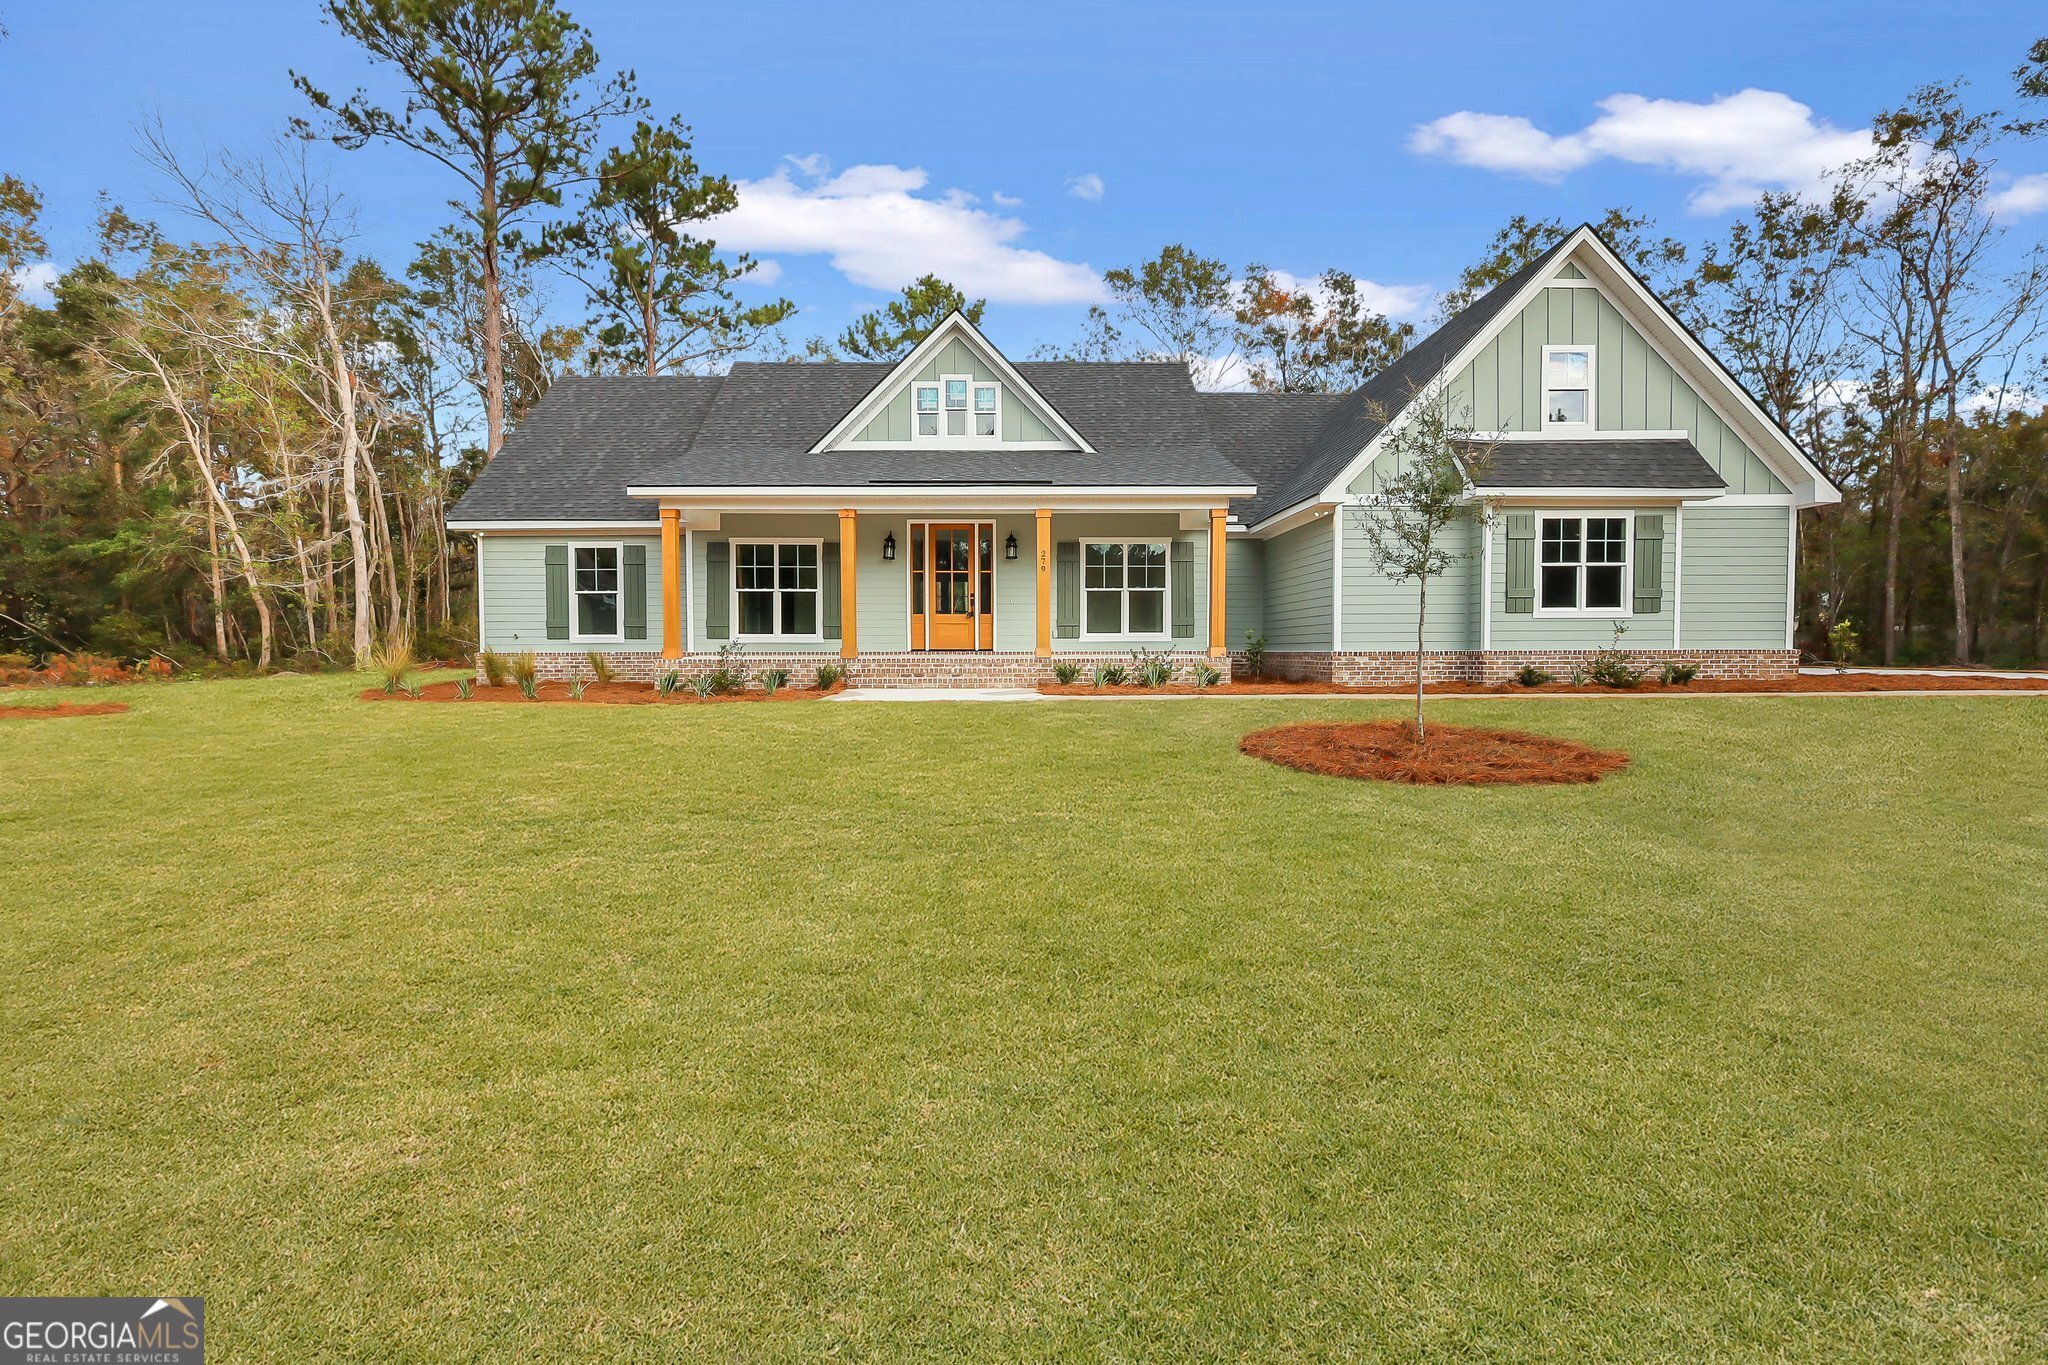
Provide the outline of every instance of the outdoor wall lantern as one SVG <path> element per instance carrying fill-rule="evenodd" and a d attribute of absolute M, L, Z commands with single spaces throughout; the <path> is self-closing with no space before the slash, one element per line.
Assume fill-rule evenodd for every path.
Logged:
<path fill-rule="evenodd" d="M 1016 536 L 1013 532 L 1005 540 L 1005 560 L 1015 561 L 1018 557 L 1018 544 Z"/>
<path fill-rule="evenodd" d="M 896 542 L 893 532 L 886 535 L 883 544 L 883 557 L 885 561 L 893 561 L 896 556 Z"/>

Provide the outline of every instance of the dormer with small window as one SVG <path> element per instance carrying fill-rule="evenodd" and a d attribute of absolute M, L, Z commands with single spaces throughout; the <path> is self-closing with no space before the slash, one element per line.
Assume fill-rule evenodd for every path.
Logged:
<path fill-rule="evenodd" d="M 1001 385 L 997 382 L 981 380 L 970 374 L 940 376 L 937 382 L 914 383 L 911 392 L 912 413 L 911 436 L 913 442 L 940 440 L 950 443 L 984 441 L 993 443 L 1002 440 Z"/>

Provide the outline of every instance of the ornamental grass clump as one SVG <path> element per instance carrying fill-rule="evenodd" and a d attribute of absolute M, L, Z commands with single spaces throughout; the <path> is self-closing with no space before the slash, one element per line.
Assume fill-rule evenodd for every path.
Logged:
<path fill-rule="evenodd" d="M 516 685 L 523 696 L 530 701 L 537 701 L 539 684 L 537 676 L 531 675 L 515 675 Z"/>
<path fill-rule="evenodd" d="M 400 635 L 387 636 L 373 651 L 370 660 L 373 671 L 382 675 L 384 695 L 393 695 L 406 686 L 407 678 L 417 663 L 410 641 Z"/>
<path fill-rule="evenodd" d="M 708 673 L 689 678 L 686 685 L 693 694 L 700 699 L 707 699 L 721 690 L 718 679 L 712 674 Z"/>
<path fill-rule="evenodd" d="M 829 691 L 846 678 L 846 670 L 844 665 L 837 663 L 828 663 L 818 667 L 816 671 L 816 686 L 818 691 Z"/>
<path fill-rule="evenodd" d="M 1122 686 L 1126 680 L 1127 671 L 1122 665 L 1107 664 L 1096 667 L 1092 676 L 1093 685 L 1097 688 Z"/>
<path fill-rule="evenodd" d="M 456 693 L 458 700 L 465 701 L 471 700 L 473 695 L 473 684 L 470 678 L 465 677 L 457 680 L 456 685 Z"/>
<path fill-rule="evenodd" d="M 1052 674 L 1059 685 L 1070 685 L 1076 682 L 1083 672 L 1081 663 L 1070 660 L 1064 660 L 1055 663 L 1052 667 Z"/>
<path fill-rule="evenodd" d="M 789 670 L 785 668 L 771 668 L 762 670 L 757 676 L 757 680 L 768 695 L 772 696 L 786 684 L 789 677 Z"/>
<path fill-rule="evenodd" d="M 615 681 L 617 676 L 615 668 L 601 652 L 591 651 L 586 654 L 586 659 L 592 671 L 594 681 L 600 684 L 609 684 Z"/>
<path fill-rule="evenodd" d="M 1685 686 L 1694 681 L 1699 672 L 1699 667 L 1696 663 L 1667 661 L 1662 666 L 1660 672 L 1661 681 L 1667 686 Z"/>
<path fill-rule="evenodd" d="M 487 685 L 494 687 L 501 687 L 507 684 L 509 672 L 507 663 L 503 656 L 493 650 L 486 649 L 478 655 L 477 662 L 483 672 Z"/>
<path fill-rule="evenodd" d="M 1193 685 L 1198 690 L 1206 689 L 1221 683 L 1223 676 L 1219 669 L 1205 662 L 1197 661 L 1191 668 L 1191 677 Z"/>
<path fill-rule="evenodd" d="M 680 672 L 672 670 L 662 673 L 654 685 L 658 696 L 665 699 L 673 695 L 682 684 L 683 680 Z"/>
<path fill-rule="evenodd" d="M 568 686 L 568 692 L 571 699 L 579 701 L 583 698 L 591 681 L 580 677 L 569 681 Z"/>

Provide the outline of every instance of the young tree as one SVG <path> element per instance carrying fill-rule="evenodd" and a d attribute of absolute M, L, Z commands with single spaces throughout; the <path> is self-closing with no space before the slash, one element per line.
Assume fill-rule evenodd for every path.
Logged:
<path fill-rule="evenodd" d="M 851 357 L 860 360 L 896 360 L 909 353 L 955 311 L 961 312 L 969 322 L 978 325 L 986 307 L 986 299 L 967 300 L 962 290 L 928 273 L 905 287 L 900 298 L 858 317 L 842 334 L 837 345 Z"/>
<path fill-rule="evenodd" d="M 1372 491 L 1351 507 L 1351 516 L 1364 535 L 1374 570 L 1395 583 L 1416 582 L 1418 592 L 1415 656 L 1415 730 L 1418 746 L 1425 741 L 1423 699 L 1428 584 L 1477 552 L 1479 537 L 1461 538 L 1459 529 L 1470 524 L 1486 535 L 1489 519 L 1485 504 L 1473 495 L 1472 484 L 1484 475 L 1493 448 L 1476 438 L 1465 413 L 1455 409 L 1443 374 L 1416 391 L 1382 444 Z"/>
<path fill-rule="evenodd" d="M 755 271 L 756 263 L 744 254 L 728 260 L 718 255 L 715 242 L 689 235 L 687 227 L 733 209 L 738 201 L 729 179 L 705 175 L 692 156 L 688 128 L 678 120 L 663 126 L 639 122 L 628 145 L 611 151 L 596 168 L 596 186 L 577 219 L 549 236 L 559 264 L 584 284 L 600 314 L 591 322 L 600 361 L 653 376 L 668 370 L 708 365 L 745 350 L 796 311 L 787 298 L 749 306 L 735 299 L 732 284 Z"/>
<path fill-rule="evenodd" d="M 507 258 L 523 249 L 518 225 L 535 212 L 562 205 L 564 189 L 588 179 L 587 160 L 603 124 L 644 110 L 630 73 L 595 82 L 599 58 L 587 35 L 553 0 L 324 0 L 327 20 L 398 74 L 408 91 L 401 110 L 384 109 L 360 89 L 341 103 L 294 71 L 294 85 L 328 118 L 324 134 L 347 149 L 380 139 L 421 152 L 456 174 L 466 184 L 470 198 L 457 204 L 466 233 L 457 240 L 477 254 L 488 459 L 502 446 L 507 421 L 504 278 Z"/>

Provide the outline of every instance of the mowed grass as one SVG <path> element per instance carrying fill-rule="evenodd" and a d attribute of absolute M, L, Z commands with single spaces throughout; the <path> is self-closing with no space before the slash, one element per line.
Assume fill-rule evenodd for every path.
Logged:
<path fill-rule="evenodd" d="M 1630 750 L 1631 770 L 1593 788 L 1415 790 L 1308 777 L 1238 755 L 1240 734 L 1281 720 L 1398 713 L 1364 702 L 609 708 L 365 705 L 348 678 L 127 688 L 128 716 L 0 723 L 7 1006 L 0 1014 L 0 1293 L 203 1295 L 213 1358 L 880 1357 L 2039 1358 L 2048 1345 L 2048 710 L 2041 699 L 1681 700 L 1437 704 L 1441 718 L 1519 726 Z"/>

